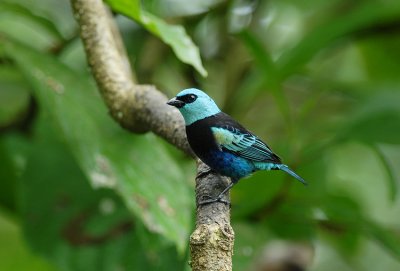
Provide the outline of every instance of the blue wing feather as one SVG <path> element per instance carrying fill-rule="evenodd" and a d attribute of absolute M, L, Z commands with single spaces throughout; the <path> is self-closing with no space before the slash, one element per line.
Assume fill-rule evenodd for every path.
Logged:
<path fill-rule="evenodd" d="M 256 162 L 264 162 L 281 163 L 280 158 L 272 152 L 272 150 L 262 141 L 258 137 L 251 133 L 246 130 L 241 129 L 233 127 L 228 125 L 217 127 L 211 127 L 216 142 L 219 147 L 224 150 L 235 154 L 243 158 Z"/>

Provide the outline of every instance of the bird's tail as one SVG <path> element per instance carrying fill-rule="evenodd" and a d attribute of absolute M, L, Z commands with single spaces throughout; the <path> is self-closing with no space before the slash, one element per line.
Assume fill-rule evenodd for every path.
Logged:
<path fill-rule="evenodd" d="M 301 177 L 292 170 L 286 165 L 285 164 L 284 164 L 277 165 L 278 168 L 283 171 L 287 173 L 298 180 L 299 181 L 305 185 L 308 185 L 308 183 Z"/>

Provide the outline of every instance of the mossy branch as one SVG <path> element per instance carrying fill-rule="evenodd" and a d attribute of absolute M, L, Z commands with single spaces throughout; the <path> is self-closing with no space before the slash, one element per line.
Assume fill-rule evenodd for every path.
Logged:
<path fill-rule="evenodd" d="M 99 89 L 112 117 L 124 128 L 135 133 L 143 133 L 152 131 L 189 155 L 193 155 L 186 138 L 183 119 L 177 110 L 166 105 L 167 97 L 153 86 L 149 85 L 139 85 L 134 82 L 134 76 L 126 56 L 121 37 L 107 9 L 101 0 L 70 0 L 80 29 L 80 33 L 85 49 L 89 65 Z M 230 224 L 230 208 L 222 203 L 216 203 L 203 206 L 197 205 L 197 215 L 196 228 L 190 238 L 191 258 L 191 265 L 193 270 L 212 270 L 227 271 L 232 270 L 232 261 L 234 234 Z M 196 180 L 196 202 L 213 194 L 217 195 L 226 185 L 226 179 L 209 171 L 207 166 L 199 161 L 198 166 L 198 174 Z"/>

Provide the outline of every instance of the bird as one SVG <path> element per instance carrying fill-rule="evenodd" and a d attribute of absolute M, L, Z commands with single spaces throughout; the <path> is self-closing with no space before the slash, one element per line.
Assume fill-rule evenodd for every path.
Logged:
<path fill-rule="evenodd" d="M 167 104 L 176 108 L 179 110 L 184 119 L 188 143 L 193 151 L 198 157 L 203 162 L 220 175 L 230 177 L 231 182 L 216 198 L 203 201 L 201 204 L 206 204 L 216 202 L 226 202 L 222 200 L 224 194 L 232 188 L 241 179 L 249 176 L 256 171 L 263 170 L 281 170 L 295 178 L 306 186 L 307 182 L 286 165 L 282 163 L 281 158 L 272 151 L 270 147 L 254 134 L 248 130 L 226 113 L 222 112 L 212 98 L 208 96 L 205 92 L 195 88 L 189 88 L 181 91 L 173 98 L 168 101 Z"/>

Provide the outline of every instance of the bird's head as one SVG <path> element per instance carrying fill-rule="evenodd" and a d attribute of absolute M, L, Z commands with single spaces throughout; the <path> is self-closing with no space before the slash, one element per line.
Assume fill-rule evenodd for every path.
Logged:
<path fill-rule="evenodd" d="M 186 89 L 177 94 L 176 96 L 167 102 L 167 104 L 178 108 L 184 118 L 186 125 L 189 125 L 197 121 L 216 114 L 221 112 L 217 105 L 215 103 L 207 94 L 200 90 L 193 88 L 189 88 L 191 89 Z"/>

